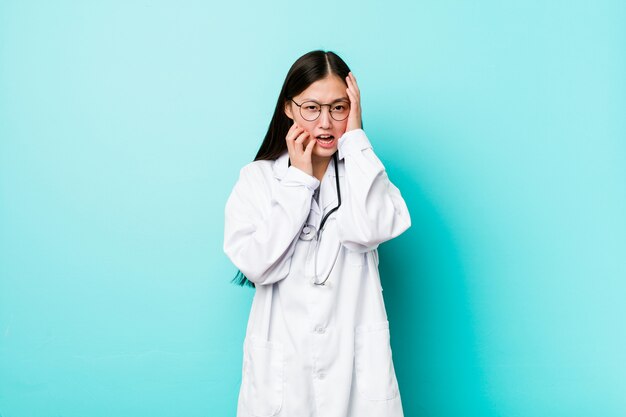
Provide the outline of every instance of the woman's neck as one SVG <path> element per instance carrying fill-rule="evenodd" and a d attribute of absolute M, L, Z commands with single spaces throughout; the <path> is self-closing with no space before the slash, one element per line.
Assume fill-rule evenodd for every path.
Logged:
<path fill-rule="evenodd" d="M 321 182 L 329 164 L 331 157 L 317 157 L 313 154 L 312 156 L 313 176 L 317 178 Z"/>

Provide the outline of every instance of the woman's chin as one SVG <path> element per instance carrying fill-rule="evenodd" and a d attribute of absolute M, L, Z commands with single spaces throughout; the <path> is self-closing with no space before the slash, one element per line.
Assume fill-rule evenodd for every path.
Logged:
<path fill-rule="evenodd" d="M 316 145 L 312 153 L 314 157 L 323 158 L 330 158 L 337 151 L 337 147 L 335 146 L 332 148 L 322 148 L 318 145 Z"/>

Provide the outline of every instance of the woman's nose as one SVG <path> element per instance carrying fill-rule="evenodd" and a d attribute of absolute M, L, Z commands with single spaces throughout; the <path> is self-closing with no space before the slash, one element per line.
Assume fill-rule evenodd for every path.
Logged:
<path fill-rule="evenodd" d="M 329 109 L 322 108 L 321 113 L 319 117 L 320 123 L 320 127 L 326 128 L 330 127 L 331 120 L 330 111 Z"/>

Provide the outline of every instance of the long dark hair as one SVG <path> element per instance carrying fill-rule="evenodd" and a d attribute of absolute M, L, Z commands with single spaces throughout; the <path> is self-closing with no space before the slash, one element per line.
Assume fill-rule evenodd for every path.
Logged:
<path fill-rule="evenodd" d="M 338 55 L 331 51 L 315 50 L 303 55 L 295 61 L 288 72 L 278 97 L 277 103 L 265 137 L 254 160 L 274 160 L 284 153 L 287 149 L 285 138 L 288 131 L 294 122 L 285 113 L 285 104 L 293 97 L 299 94 L 315 82 L 329 75 L 336 75 L 344 82 L 350 71 L 349 67 Z M 253 283 L 239 270 L 232 282 L 238 285 L 256 287 Z"/>

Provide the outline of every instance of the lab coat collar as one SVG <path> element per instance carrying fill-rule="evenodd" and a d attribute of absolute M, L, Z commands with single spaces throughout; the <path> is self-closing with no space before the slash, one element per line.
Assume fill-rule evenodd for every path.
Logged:
<path fill-rule="evenodd" d="M 319 200 L 322 205 L 322 210 L 325 212 L 330 205 L 336 206 L 337 202 L 337 195 L 335 178 L 334 159 L 331 158 L 324 175 L 323 181 L 324 185 L 320 190 L 320 195 Z M 289 154 L 287 150 L 274 161 L 273 168 L 275 178 L 282 180 L 288 169 Z M 340 160 L 338 169 L 340 180 L 344 176 L 343 165 Z M 312 207 L 315 209 L 317 205 L 313 204 Z"/>

